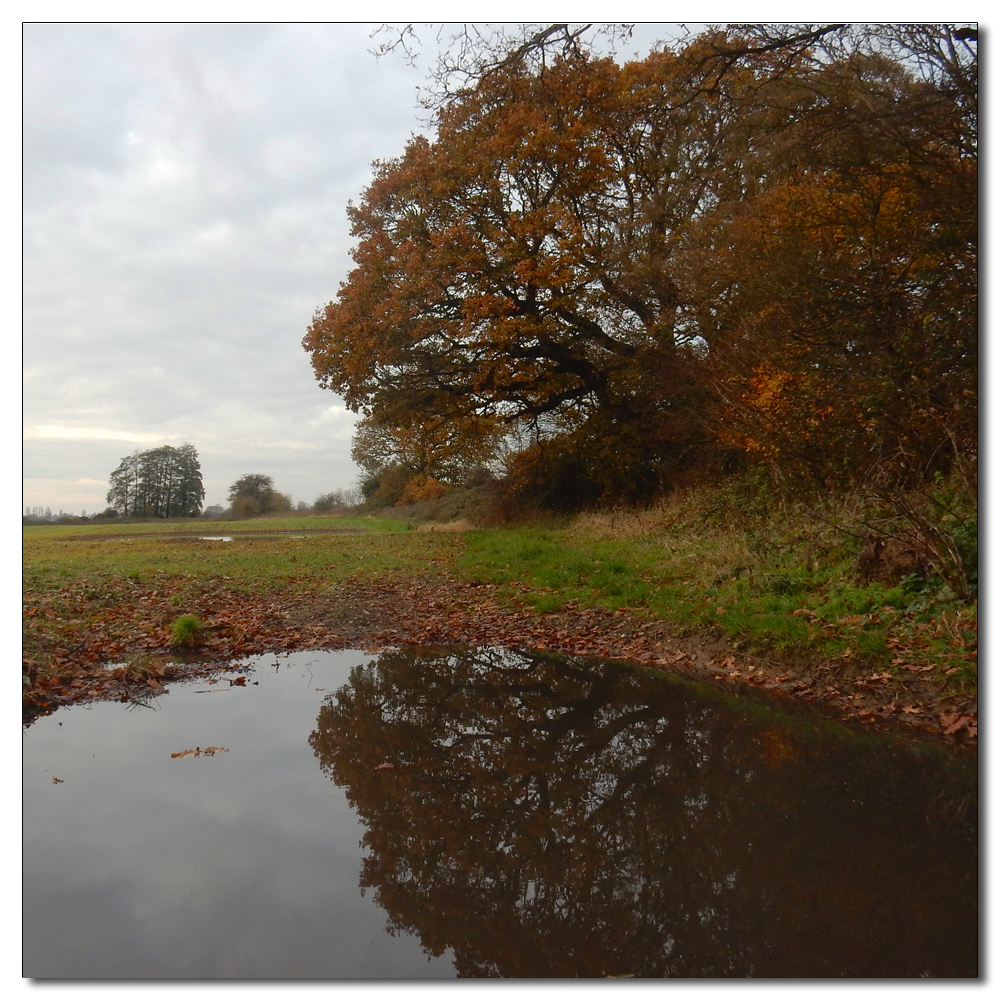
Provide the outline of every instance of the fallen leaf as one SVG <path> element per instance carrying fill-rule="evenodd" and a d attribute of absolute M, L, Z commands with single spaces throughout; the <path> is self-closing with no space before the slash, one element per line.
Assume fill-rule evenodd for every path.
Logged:
<path fill-rule="evenodd" d="M 962 715 L 945 728 L 943 731 L 945 735 L 952 735 L 964 727 L 968 726 L 971 721 L 968 716 Z"/>
<path fill-rule="evenodd" d="M 52 777 L 52 783 L 63 783 L 65 779 L 60 779 L 56 777 Z"/>

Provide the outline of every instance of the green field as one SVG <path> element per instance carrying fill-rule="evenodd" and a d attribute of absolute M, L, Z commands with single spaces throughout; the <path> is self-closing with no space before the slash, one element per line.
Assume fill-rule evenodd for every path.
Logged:
<path fill-rule="evenodd" d="M 667 623 L 677 635 L 721 639 L 740 652 L 828 661 L 846 678 L 878 670 L 901 676 L 914 673 L 959 697 L 975 694 L 977 675 L 977 603 L 959 600 L 939 583 L 852 583 L 858 541 L 819 522 L 793 517 L 736 527 L 714 523 L 704 509 L 674 504 L 643 513 L 591 515 L 530 527 L 429 531 L 398 517 L 304 517 L 227 522 L 181 521 L 154 524 L 41 526 L 24 528 L 25 651 L 41 671 L 61 632 L 72 638 L 85 632 L 89 619 L 106 621 L 140 592 L 185 613 L 213 587 L 255 598 L 298 598 L 351 581 L 448 580 L 496 585 L 499 598 L 544 615 L 567 606 L 614 608 Z M 233 541 L 201 541 L 197 535 L 233 535 Z"/>
<path fill-rule="evenodd" d="M 305 587 L 317 580 L 337 580 L 357 575 L 376 576 L 388 573 L 412 574 L 441 552 L 456 548 L 454 536 L 407 531 L 407 523 L 394 519 L 312 517 L 224 522 L 180 521 L 115 525 L 30 526 L 24 529 L 24 580 L 27 590 L 44 592 L 71 582 L 102 587 L 124 577 L 149 584 L 160 583 L 179 589 L 222 578 L 249 592 L 297 582 Z M 234 541 L 202 541 L 198 536 L 233 535 Z M 299 532 L 324 532 L 295 537 Z"/>

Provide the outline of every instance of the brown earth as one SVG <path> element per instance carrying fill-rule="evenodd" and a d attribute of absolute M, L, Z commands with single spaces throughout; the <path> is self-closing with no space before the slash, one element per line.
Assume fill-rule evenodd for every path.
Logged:
<path fill-rule="evenodd" d="M 702 635 L 679 637 L 668 623 L 627 612 L 581 607 L 569 602 L 558 612 L 542 614 L 525 604 L 500 602 L 494 586 L 462 583 L 444 575 L 408 582 L 357 580 L 311 593 L 277 591 L 267 597 L 243 595 L 218 584 L 184 596 L 184 610 L 198 616 L 205 625 L 185 664 L 171 651 L 169 625 L 179 611 L 170 594 L 124 580 L 130 591 L 90 606 L 81 594 L 79 612 L 66 614 L 73 595 L 62 592 L 58 608 L 43 600 L 28 603 L 24 707 L 27 720 L 55 710 L 59 705 L 88 700 L 128 700 L 159 690 L 168 679 L 232 671 L 231 660 L 255 654 L 311 648 L 355 648 L 373 651 L 406 644 L 496 646 L 522 651 L 545 650 L 623 660 L 732 686 L 748 685 L 823 706 L 830 713 L 877 728 L 974 748 L 977 740 L 977 706 L 974 698 L 943 697 L 939 686 L 919 673 L 858 671 L 846 678 L 844 663 L 788 657 L 745 655 L 731 649 L 724 641 Z"/>

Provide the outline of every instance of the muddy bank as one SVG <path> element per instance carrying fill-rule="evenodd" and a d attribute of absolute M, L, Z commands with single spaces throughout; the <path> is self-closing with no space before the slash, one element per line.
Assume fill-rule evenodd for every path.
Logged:
<path fill-rule="evenodd" d="M 741 654 L 719 640 L 698 636 L 678 637 L 669 623 L 624 612 L 565 605 L 560 611 L 546 614 L 500 602 L 494 586 L 463 583 L 445 576 L 408 582 L 353 581 L 306 594 L 276 591 L 266 597 L 241 595 L 219 583 L 202 587 L 184 600 L 184 611 L 198 616 L 206 625 L 184 664 L 170 647 L 169 624 L 179 612 L 169 595 L 134 584 L 128 599 L 68 623 L 41 604 L 28 609 L 33 634 L 25 661 L 25 716 L 44 715 L 62 704 L 97 699 L 128 699 L 155 691 L 171 678 L 220 671 L 229 659 L 265 652 L 315 648 L 383 649 L 406 644 L 492 646 L 528 651 L 539 649 L 631 661 L 653 668 L 693 675 L 730 686 L 749 685 L 821 705 L 834 714 L 880 729 L 896 730 L 973 748 L 978 737 L 976 700 L 942 696 L 939 687 L 919 673 L 856 670 L 850 676 L 842 662 Z"/>

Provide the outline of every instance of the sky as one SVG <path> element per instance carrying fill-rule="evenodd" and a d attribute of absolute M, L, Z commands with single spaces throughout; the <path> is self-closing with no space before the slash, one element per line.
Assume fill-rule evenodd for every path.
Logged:
<path fill-rule="evenodd" d="M 416 68 L 397 55 L 374 59 L 373 25 L 346 23 L 28 23 L 23 29 L 23 278 L 24 506 L 89 514 L 105 509 L 109 475 L 125 455 L 163 445 L 194 444 L 200 456 L 207 504 L 226 504 L 229 485 L 246 472 L 271 475 L 277 489 L 309 504 L 324 492 L 356 486 L 359 472 L 349 457 L 355 416 L 335 394 L 318 387 L 301 341 L 315 311 L 331 301 L 352 266 L 346 207 L 370 182 L 372 160 L 397 157 L 412 134 L 429 129 L 415 89 L 425 82 L 434 34 L 423 30 L 425 50 Z M 673 26 L 645 24 L 628 47 L 643 54 Z"/>
<path fill-rule="evenodd" d="M 27 24 L 24 31 L 24 504 L 78 512 L 103 510 L 110 472 L 133 450 L 192 442 L 200 454 L 208 504 L 225 503 L 229 484 L 246 472 L 271 474 L 278 489 L 308 503 L 321 493 L 353 486 L 358 473 L 349 456 L 354 417 L 334 394 L 318 388 L 301 341 L 315 310 L 334 298 L 351 265 L 345 206 L 364 190 L 373 159 L 397 156 L 419 124 L 414 88 L 424 75 L 398 59 L 375 61 L 364 24 Z"/>

